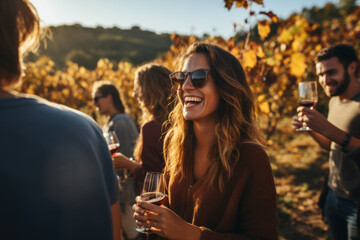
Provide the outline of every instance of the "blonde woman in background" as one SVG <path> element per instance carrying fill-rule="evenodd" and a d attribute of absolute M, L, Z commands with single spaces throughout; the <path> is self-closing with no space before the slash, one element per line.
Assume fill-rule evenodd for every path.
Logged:
<path fill-rule="evenodd" d="M 138 67 L 135 73 L 134 88 L 134 96 L 138 99 L 143 113 L 142 120 L 144 122 L 141 127 L 140 136 L 137 142 L 134 153 L 135 161 L 133 161 L 122 154 L 117 154 L 114 158 L 114 164 L 115 168 L 126 168 L 134 175 L 139 191 L 140 191 L 144 180 L 146 171 L 152 171 L 161 172 L 164 166 L 163 149 L 163 140 L 166 129 L 163 125 L 164 121 L 166 121 L 171 108 L 171 84 L 169 80 L 169 75 L 172 71 L 161 65 L 151 63 Z"/>

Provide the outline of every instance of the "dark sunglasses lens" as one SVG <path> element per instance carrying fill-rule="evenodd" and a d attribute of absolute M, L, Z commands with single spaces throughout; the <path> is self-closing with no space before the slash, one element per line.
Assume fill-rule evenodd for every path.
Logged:
<path fill-rule="evenodd" d="M 182 72 L 178 72 L 171 74 L 170 77 L 171 80 L 173 85 L 175 86 L 175 88 L 179 89 L 183 83 L 185 78 L 185 74 Z"/>
<path fill-rule="evenodd" d="M 100 96 L 95 96 L 93 99 L 93 100 L 96 104 L 98 102 L 100 98 L 103 98 Z"/>
<path fill-rule="evenodd" d="M 207 76 L 207 72 L 203 70 L 197 70 L 192 73 L 191 80 L 192 83 L 195 88 L 201 88 L 206 84 Z"/>

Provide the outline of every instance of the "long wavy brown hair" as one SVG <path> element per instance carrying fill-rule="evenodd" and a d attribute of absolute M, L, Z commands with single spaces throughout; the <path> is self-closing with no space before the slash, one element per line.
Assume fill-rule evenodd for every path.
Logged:
<path fill-rule="evenodd" d="M 253 96 L 252 92 L 247 82 L 244 71 L 240 63 L 233 55 L 217 46 L 212 44 L 201 42 L 196 42 L 190 46 L 187 50 L 180 58 L 178 65 L 178 69 L 182 69 L 185 61 L 194 54 L 204 54 L 208 61 L 210 67 L 211 75 L 214 80 L 217 91 L 220 97 L 220 102 L 216 112 L 217 116 L 217 121 L 215 127 L 216 141 L 212 147 L 209 167 L 207 176 L 210 185 L 218 182 L 220 190 L 224 189 L 225 184 L 232 177 L 234 167 L 240 158 L 240 148 L 242 143 L 247 142 L 253 142 L 262 143 L 263 139 L 255 123 L 255 112 Z M 192 164 L 194 160 L 194 153 L 195 139 L 192 121 L 183 119 L 182 110 L 183 108 L 181 102 L 177 98 L 174 109 L 169 116 L 169 129 L 165 138 L 164 148 L 165 162 L 165 173 L 173 176 L 178 174 L 182 177 L 192 169 Z"/>
<path fill-rule="evenodd" d="M 27 51 L 37 49 L 40 32 L 39 17 L 35 8 L 28 0 L 1 0 L 0 3 L 0 81 L 0 89 L 10 90 L 12 88 L 16 87 L 17 83 L 20 83 L 20 77 L 22 73 L 23 64 L 22 61 L 22 57 Z"/>
<path fill-rule="evenodd" d="M 153 63 L 149 63 L 141 66 L 137 68 L 135 74 L 135 78 L 136 88 L 140 96 L 140 105 L 143 114 L 141 122 L 145 123 L 155 119 L 160 125 L 167 119 L 170 112 L 172 110 L 173 94 L 171 94 L 172 86 L 169 78 L 170 70 L 164 66 L 157 64 Z M 134 155 L 136 159 L 140 159 L 142 144 L 141 146 L 142 140 L 140 136 L 135 146 Z"/>

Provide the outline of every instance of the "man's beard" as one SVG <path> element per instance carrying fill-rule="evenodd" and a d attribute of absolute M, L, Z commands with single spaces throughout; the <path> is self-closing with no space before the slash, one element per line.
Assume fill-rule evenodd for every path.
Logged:
<path fill-rule="evenodd" d="M 339 87 L 338 87 L 333 95 L 334 96 L 338 96 L 345 92 L 350 82 L 350 76 L 348 72 L 346 70 L 344 73 L 343 80 L 340 84 Z"/>

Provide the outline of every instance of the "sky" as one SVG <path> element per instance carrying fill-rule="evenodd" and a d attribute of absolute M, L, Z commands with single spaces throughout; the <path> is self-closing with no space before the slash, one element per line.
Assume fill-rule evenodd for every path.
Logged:
<path fill-rule="evenodd" d="M 115 26 L 122 29 L 128 29 L 134 26 L 138 26 L 143 30 L 147 30 L 155 32 L 158 34 L 165 33 L 177 33 L 183 35 L 188 35 L 193 34 L 199 36 L 205 34 L 221 36 L 226 39 L 234 35 L 234 23 L 239 24 L 246 30 L 258 20 L 264 18 L 259 16 L 250 18 L 248 25 L 244 24 L 244 20 L 248 17 L 248 11 L 242 8 L 237 8 L 234 6 L 229 12 L 224 6 L 224 0 L 30 0 L 37 9 L 44 26 L 54 26 L 66 24 L 73 24 L 77 23 L 89 27 L 101 26 L 110 28 Z M 304 8 L 310 8 L 314 6 L 322 7 L 326 2 L 338 3 L 338 0 L 264 0 L 264 6 L 253 4 L 252 8 L 255 12 L 264 11 L 271 11 L 281 18 L 287 18 L 291 13 L 300 12 Z M 360 0 L 357 0 L 358 5 Z"/>

